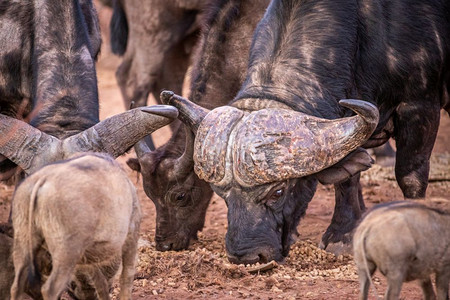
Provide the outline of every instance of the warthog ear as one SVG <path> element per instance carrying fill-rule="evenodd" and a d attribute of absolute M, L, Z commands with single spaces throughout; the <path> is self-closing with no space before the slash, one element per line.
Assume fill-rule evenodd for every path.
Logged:
<path fill-rule="evenodd" d="M 359 172 L 369 169 L 374 162 L 373 158 L 369 155 L 365 149 L 360 147 L 355 150 L 342 159 L 342 160 L 328 168 L 325 169 L 315 174 L 315 177 L 323 184 L 333 184 L 341 182 L 346 180 Z"/>

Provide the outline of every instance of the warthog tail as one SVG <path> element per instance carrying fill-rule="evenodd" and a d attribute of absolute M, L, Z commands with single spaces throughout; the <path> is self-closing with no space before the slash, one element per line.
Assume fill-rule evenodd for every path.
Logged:
<path fill-rule="evenodd" d="M 29 237 L 28 241 L 29 261 L 30 262 L 28 276 L 28 282 L 31 289 L 39 288 L 41 284 L 41 274 L 37 268 L 37 264 L 36 259 L 34 253 L 36 249 L 39 245 L 35 245 L 34 242 L 36 240 L 34 237 L 35 233 L 33 231 L 34 217 L 34 213 L 37 200 L 37 194 L 39 190 L 45 182 L 45 178 L 41 178 L 34 184 L 32 192 L 30 196 L 29 210 L 28 221 L 28 229 Z"/>
<path fill-rule="evenodd" d="M 377 300 L 380 300 L 377 290 L 372 280 L 372 277 L 369 271 L 368 262 L 366 255 L 366 241 L 367 233 L 369 229 L 367 229 L 362 233 L 363 239 L 361 243 L 359 243 L 360 247 L 360 253 L 362 253 L 364 264 L 366 274 L 369 279 L 370 285 L 373 289 L 373 291 Z"/>

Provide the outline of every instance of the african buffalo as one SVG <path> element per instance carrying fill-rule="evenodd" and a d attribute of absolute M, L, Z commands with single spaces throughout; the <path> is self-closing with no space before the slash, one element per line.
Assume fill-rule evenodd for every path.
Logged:
<path fill-rule="evenodd" d="M 99 108 L 96 76 L 94 63 L 100 47 L 100 37 L 96 12 L 90 0 L 75 1 L 71 0 L 52 1 L 46 0 L 28 1 L 5 0 L 0 5 L 0 43 L 3 45 L 0 64 L 0 152 L 0 179 L 6 179 L 11 176 L 17 164 L 28 173 L 36 170 L 47 163 L 68 157 L 74 152 L 85 151 L 103 151 L 115 156 L 121 155 L 140 139 L 159 127 L 168 124 L 176 113 L 173 108 L 165 107 L 143 108 L 118 115 L 106 121 L 99 123 Z M 154 113 L 169 117 L 151 115 Z M 25 119 L 30 125 L 19 120 Z"/>
<path fill-rule="evenodd" d="M 189 58 L 198 35 L 199 26 L 198 21 L 199 13 L 205 5 L 206 0 L 174 0 L 162 1 L 154 0 L 145 2 L 133 0 L 114 0 L 113 7 L 113 13 L 110 24 L 111 38 L 111 48 L 114 54 L 123 55 L 123 60 L 116 72 L 116 77 L 124 99 L 126 110 L 133 101 L 136 106 L 146 106 L 147 98 L 150 93 L 154 93 L 155 98 L 158 102 L 161 89 L 169 87 L 181 93 L 184 79 L 189 63 Z"/>
<path fill-rule="evenodd" d="M 99 299 L 108 299 L 112 276 L 106 278 L 103 271 L 105 266 L 117 271 L 122 262 L 120 299 L 131 299 L 141 215 L 140 204 L 133 184 L 117 162 L 110 155 L 95 153 L 81 153 L 66 160 L 47 165 L 26 178 L 15 190 L 12 207 L 12 218 L 14 231 L 13 258 L 15 273 L 14 281 L 11 287 L 11 300 L 19 299 L 24 292 L 26 283 L 39 286 L 44 299 L 58 299 L 65 290 L 74 275 L 78 278 L 83 274 L 93 285 Z M 42 285 L 40 281 L 40 272 L 35 258 L 41 247 L 50 253 L 52 265 L 50 275 Z"/>
<path fill-rule="evenodd" d="M 120 88 L 126 109 L 147 105 L 147 99 L 150 93 L 159 103 L 159 94 L 162 89 L 170 89 L 181 93 L 186 73 L 191 62 L 190 58 L 199 33 L 201 13 L 207 1 L 203 0 L 171 0 L 165 1 L 153 0 L 144 2 L 133 0 L 114 0 L 113 7 L 113 13 L 110 24 L 112 52 L 118 55 L 123 55 L 123 60 L 116 72 L 117 81 Z M 153 141 L 149 135 L 146 140 L 151 149 L 155 149 Z M 176 126 L 176 122 L 171 124 L 173 130 Z"/>
<path fill-rule="evenodd" d="M 209 182 L 215 192 L 226 201 L 228 208 L 228 229 L 226 237 L 226 247 L 230 261 L 238 263 L 250 263 L 274 260 L 281 261 L 287 255 L 298 223 L 314 193 L 318 182 L 334 184 L 336 197 L 335 211 L 330 225 L 322 238 L 323 247 L 344 243 L 348 245 L 352 230 L 365 208 L 359 181 L 360 172 L 370 167 L 373 161 L 362 147 L 374 147 L 385 143 L 391 135 L 395 138 L 397 151 L 395 170 L 397 181 L 406 198 L 424 198 L 428 180 L 429 160 L 439 124 L 441 107 L 448 107 L 450 35 L 450 2 L 404 0 L 386 1 L 272 0 L 253 37 L 246 80 L 230 105 L 209 111 L 169 92 L 162 92 L 163 101 L 179 108 L 181 120 L 190 126 L 196 135 L 193 153 L 195 173 L 201 178 Z"/>
<path fill-rule="evenodd" d="M 185 148 L 186 133 L 183 125 L 175 130 L 170 140 L 163 146 L 153 151 L 142 141 L 135 146 L 138 160 L 132 159 L 127 162 L 132 169 L 142 172 L 144 189 L 148 197 L 153 200 L 157 211 L 156 228 L 156 250 L 177 250 L 186 249 L 189 245 L 190 239 L 195 239 L 198 231 L 203 229 L 206 210 L 213 192 L 206 182 L 198 178 L 193 169 L 194 165 L 192 159 L 192 147 Z M 202 32 L 194 58 L 191 76 L 190 97 L 193 101 L 209 108 L 215 107 L 227 104 L 237 93 L 244 80 L 252 34 L 267 7 L 269 0 L 214 0 L 204 14 L 205 19 L 202 23 Z M 191 134 L 189 129 L 188 134 L 187 145 L 191 145 L 190 140 Z"/>
<path fill-rule="evenodd" d="M 358 270 L 360 285 L 360 300 L 367 299 L 371 278 L 377 267 L 381 273 L 387 277 L 388 285 L 385 299 L 399 299 L 401 288 L 404 281 L 419 280 L 423 289 L 424 299 L 436 299 L 431 280 L 430 275 L 436 273 L 437 300 L 448 300 L 448 295 L 450 276 L 450 214 L 415 203 L 402 201 L 389 204 L 378 205 L 365 216 L 355 231 L 353 245 L 355 262 Z"/>

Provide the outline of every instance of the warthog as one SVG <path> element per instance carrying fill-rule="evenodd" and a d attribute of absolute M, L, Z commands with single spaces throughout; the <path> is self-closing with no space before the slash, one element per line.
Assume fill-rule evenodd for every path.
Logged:
<path fill-rule="evenodd" d="M 385 295 L 385 299 L 398 299 L 403 282 L 419 279 L 426 299 L 435 299 L 435 295 L 430 278 L 431 273 L 436 273 L 437 299 L 448 299 L 448 289 L 450 277 L 450 215 L 437 210 L 416 203 L 406 202 L 396 202 L 388 205 L 382 205 L 369 212 L 357 228 L 354 237 L 354 257 L 358 270 L 360 285 L 360 299 L 367 299 L 371 276 L 377 268 L 388 278 L 388 288 Z"/>
<path fill-rule="evenodd" d="M 105 276 L 105 270 L 117 270 L 121 261 L 123 266 L 120 282 L 120 299 L 130 299 L 135 270 L 135 262 L 141 214 L 138 198 L 133 184 L 112 157 L 106 154 L 87 153 L 77 155 L 70 159 L 45 166 L 25 179 L 16 189 L 13 202 L 12 215 L 14 232 L 13 260 L 15 268 L 15 276 L 11 291 L 11 299 L 17 299 L 23 294 L 28 277 L 34 279 L 29 281 L 31 287 L 40 286 L 39 267 L 36 263 L 35 254 L 43 248 L 51 254 L 52 269 L 48 278 L 41 288 L 43 299 L 57 299 L 74 277 L 78 280 L 90 280 L 96 291 L 97 297 L 101 299 L 109 299 L 109 280 L 113 276 Z"/>

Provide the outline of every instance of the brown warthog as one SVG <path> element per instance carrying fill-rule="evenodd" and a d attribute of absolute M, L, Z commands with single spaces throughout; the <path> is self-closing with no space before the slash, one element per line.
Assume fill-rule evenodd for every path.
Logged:
<path fill-rule="evenodd" d="M 27 274 L 37 282 L 30 281 L 31 286 L 40 286 L 39 268 L 35 263 L 35 255 L 42 247 L 51 254 L 52 268 L 50 275 L 41 288 L 43 299 L 57 299 L 66 288 L 73 275 L 80 279 L 81 275 L 90 280 L 96 291 L 97 297 L 101 299 L 109 299 L 109 282 L 104 269 L 117 270 L 121 261 L 123 266 L 120 282 L 121 287 L 120 299 L 130 299 L 135 267 L 137 244 L 141 215 L 140 207 L 134 186 L 125 173 L 112 157 L 106 154 L 86 153 L 46 166 L 26 178 L 16 189 L 13 202 L 12 215 L 14 234 L 13 259 L 15 268 L 15 277 L 11 290 L 11 299 L 17 299 L 23 294 L 27 279 Z"/>
<path fill-rule="evenodd" d="M 385 299 L 398 299 L 403 281 L 420 280 L 425 299 L 435 299 L 435 295 L 430 278 L 431 273 L 436 273 L 437 299 L 448 299 L 448 289 L 450 278 L 450 215 L 434 209 L 413 202 L 397 202 L 386 205 L 380 205 L 368 213 L 357 228 L 354 237 L 354 257 L 358 270 L 360 285 L 360 299 L 367 299 L 371 276 L 377 268 L 388 278 L 388 288 L 385 295 Z"/>

